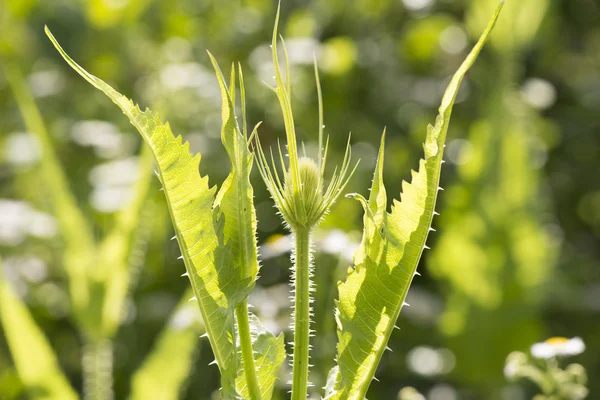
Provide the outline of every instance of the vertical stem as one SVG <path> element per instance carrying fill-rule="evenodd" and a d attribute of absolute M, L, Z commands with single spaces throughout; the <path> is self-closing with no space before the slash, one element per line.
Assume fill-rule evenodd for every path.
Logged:
<path fill-rule="evenodd" d="M 309 357 L 310 314 L 310 229 L 302 228 L 297 228 L 295 232 L 295 308 L 294 331 L 294 344 L 292 380 L 292 400 L 305 400 L 307 396 Z"/>
<path fill-rule="evenodd" d="M 82 365 L 83 371 L 83 384 L 84 400 L 113 400 L 114 397 L 112 383 L 113 364 L 112 341 L 105 339 L 100 340 L 90 340 L 85 343 L 83 347 Z"/>
<path fill-rule="evenodd" d="M 242 356 L 245 377 L 250 397 L 251 400 L 261 400 L 261 395 L 253 353 L 251 331 L 250 333 L 249 317 L 247 300 L 245 300 L 236 307 L 236 312 L 238 327 L 238 331 Z"/>

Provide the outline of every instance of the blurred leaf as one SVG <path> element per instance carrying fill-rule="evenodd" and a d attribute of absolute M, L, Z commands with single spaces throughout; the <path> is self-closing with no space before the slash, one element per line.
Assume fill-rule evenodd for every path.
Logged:
<path fill-rule="evenodd" d="M 453 23 L 453 19 L 445 15 L 433 15 L 425 18 L 415 20 L 408 25 L 402 40 L 402 53 L 407 59 L 411 63 L 416 67 L 422 68 L 431 64 L 440 51 L 440 34 Z"/>
<path fill-rule="evenodd" d="M 19 376 L 31 399 L 66 400 L 77 399 L 78 397 L 63 374 L 58 363 L 56 355 L 47 340 L 44 334 L 40 329 L 29 312 L 26 306 L 11 287 L 4 275 L 2 262 L 0 259 L 0 320 Z"/>
<path fill-rule="evenodd" d="M 337 369 L 333 371 L 328 380 L 327 399 L 364 399 L 403 306 L 425 244 L 433 219 L 446 136 L 454 103 L 462 80 L 475 61 L 493 28 L 502 8 L 501 2 L 477 44 L 457 71 L 444 94 L 435 126 L 428 126 L 424 148 L 425 158 L 421 160 L 418 172 L 412 172 L 412 184 L 404 182 L 400 202 L 394 201 L 391 213 L 386 212 L 387 198 L 383 180 L 383 156 L 385 131 L 382 140 L 369 200 L 359 195 L 353 195 L 364 207 L 364 227 L 362 241 L 354 256 L 355 269 L 350 269 L 346 281 L 339 283 L 339 300 L 337 304 L 338 338 Z"/>
<path fill-rule="evenodd" d="M 355 65 L 357 57 L 357 51 L 355 43 L 349 37 L 336 37 L 328 40 L 323 46 L 323 60 L 321 64 L 323 70 L 333 75 L 343 75 L 349 72 Z"/>
<path fill-rule="evenodd" d="M 31 9 L 37 5 L 37 0 L 7 0 L 8 9 L 15 17 L 20 18 L 24 18 L 30 13 Z"/>
<path fill-rule="evenodd" d="M 88 268 L 92 260 L 95 249 L 93 235 L 70 190 L 67 179 L 54 150 L 51 138 L 48 133 L 39 111 L 26 85 L 22 75 L 14 63 L 8 60 L 4 64 L 6 75 L 28 130 L 37 137 L 42 147 L 42 155 L 39 169 L 45 183 L 44 189 L 48 191 L 50 201 L 54 209 L 66 248 L 63 256 L 65 269 L 69 280 L 69 286 L 72 302 L 80 320 L 86 320 L 87 316 L 85 311 L 89 304 L 91 295 L 88 290 Z"/>
<path fill-rule="evenodd" d="M 139 226 L 141 216 L 151 185 L 153 158 L 152 153 L 148 146 L 144 146 L 141 152 L 140 161 L 138 166 L 139 176 L 134 187 L 131 201 L 126 209 L 118 213 L 115 225 L 98 247 L 97 266 L 94 270 L 94 283 L 98 284 L 103 292 L 101 317 L 102 331 L 105 337 L 112 337 L 116 331 L 122 319 L 122 314 L 124 306 L 124 302 L 130 287 L 130 260 L 135 241 L 136 231 Z"/>
<path fill-rule="evenodd" d="M 535 38 L 546 15 L 550 7 L 550 0 L 521 0 L 517 1 L 508 1 L 504 12 L 505 16 L 498 24 L 496 30 L 496 34 L 492 36 L 491 45 L 503 52 L 518 51 L 530 45 Z M 468 25 L 472 32 L 478 32 L 482 30 L 486 16 L 492 11 L 498 0 L 471 0 L 467 16 Z"/>
<path fill-rule="evenodd" d="M 89 0 L 85 2 L 87 9 L 88 19 L 96 26 L 102 28 L 109 28 L 122 22 L 123 19 L 134 20 L 138 15 L 142 13 L 151 2 L 151 0 Z"/>
<path fill-rule="evenodd" d="M 193 294 L 193 289 L 188 289 L 183 296 L 173 314 L 160 334 L 152 351 L 146 358 L 143 364 L 134 374 L 132 378 L 130 400 L 144 400 L 148 399 L 175 400 L 181 397 L 182 386 L 189 377 L 198 354 L 198 337 L 204 330 L 197 310 L 188 300 Z"/>

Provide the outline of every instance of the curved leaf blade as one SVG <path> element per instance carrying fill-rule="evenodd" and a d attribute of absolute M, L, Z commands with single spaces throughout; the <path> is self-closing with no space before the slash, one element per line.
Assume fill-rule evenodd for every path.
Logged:
<path fill-rule="evenodd" d="M 221 91 L 222 103 L 222 142 L 229 156 L 232 170 L 217 194 L 215 204 L 225 217 L 224 238 L 231 244 L 233 265 L 240 270 L 242 275 L 250 283 L 245 293 L 249 294 L 253 287 L 258 273 L 257 221 L 253 198 L 253 189 L 250 182 L 250 177 L 253 161 L 253 155 L 250 151 L 245 118 L 243 131 L 240 130 L 235 117 L 235 69 L 232 69 L 230 87 L 226 84 L 224 76 L 215 58 L 209 53 Z M 285 358 L 283 336 L 276 337 L 265 329 L 255 315 L 249 315 L 249 326 L 244 329 L 250 332 L 254 362 L 252 367 L 256 369 L 256 379 L 262 400 L 269 400 L 272 396 L 278 370 Z M 247 377 L 243 360 L 239 360 L 236 382 L 238 394 L 245 398 L 253 398 L 248 388 Z M 239 67 L 239 75 L 243 117 L 245 117 L 245 91 L 242 72 Z M 246 322 L 238 320 L 238 332 L 241 338 L 242 330 L 239 325 Z M 246 313 L 248 308 L 244 306 L 241 312 Z M 241 343 L 238 343 L 238 349 L 241 353 Z"/>
<path fill-rule="evenodd" d="M 363 399 L 372 380 L 405 300 L 428 236 L 434 214 L 440 176 L 444 144 L 454 103 L 460 84 L 466 73 L 474 63 L 496 22 L 504 2 L 501 1 L 488 26 L 471 52 L 453 77 L 443 97 L 435 126 L 429 125 L 424 146 L 425 158 L 420 160 L 418 172 L 412 171 L 412 183 L 403 182 L 401 201 L 394 200 L 390 214 L 386 211 L 385 190 L 383 184 L 383 138 L 369 200 L 357 195 L 365 210 L 363 240 L 354 257 L 355 268 L 351 269 L 345 282 L 339 284 L 339 300 L 337 304 L 338 342 L 337 364 L 328 381 L 327 399 Z"/>
<path fill-rule="evenodd" d="M 143 112 L 130 100 L 119 93 L 103 81 L 87 72 L 67 55 L 46 27 L 46 33 L 66 62 L 87 81 L 107 95 L 125 114 L 152 150 L 158 169 L 157 175 L 162 184 L 171 218 L 190 282 L 202 314 L 206 329 L 216 361 L 221 373 L 223 394 L 226 398 L 236 397 L 235 391 L 236 361 L 234 315 L 234 310 L 240 299 L 245 297 L 245 290 L 248 286 L 248 280 L 242 278 L 239 271 L 232 267 L 230 245 L 224 243 L 224 220 L 218 212 L 212 212 L 216 188 L 209 188 L 208 177 L 201 177 L 199 173 L 200 154 L 192 155 L 189 150 L 189 143 L 182 143 L 181 136 L 174 137 L 168 124 L 163 124 L 157 114 L 148 109 Z"/>
<path fill-rule="evenodd" d="M 222 96 L 222 142 L 230 159 L 231 171 L 221 187 L 215 199 L 215 206 L 225 215 L 225 223 L 224 230 L 225 240 L 231 244 L 232 257 L 234 266 L 241 270 L 242 277 L 250 281 L 252 286 L 258 274 L 257 243 L 257 222 L 255 209 L 253 201 L 253 189 L 250 182 L 250 174 L 253 162 L 253 156 L 249 149 L 248 138 L 244 136 L 238 127 L 235 117 L 234 103 L 235 99 L 234 94 L 235 82 L 232 80 L 229 90 L 219 66 L 214 57 L 208 53 L 216 73 Z M 235 75 L 235 70 L 232 70 L 232 79 Z"/>
<path fill-rule="evenodd" d="M 78 397 L 61 370 L 55 353 L 48 342 L 44 334 L 34 320 L 26 306 L 14 291 L 4 276 L 1 258 L 0 261 L 0 321 L 18 373 L 29 394 L 32 399 L 61 400 L 74 400 Z"/>

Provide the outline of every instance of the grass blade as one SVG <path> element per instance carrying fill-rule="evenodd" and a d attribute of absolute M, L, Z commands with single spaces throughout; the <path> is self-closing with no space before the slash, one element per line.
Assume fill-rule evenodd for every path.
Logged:
<path fill-rule="evenodd" d="M 14 291 L 4 276 L 2 261 L 0 258 L 0 321 L 17 371 L 31 399 L 64 400 L 79 399 L 61 370 L 55 353 L 46 339 L 44 334 L 34 320 L 26 306 Z"/>

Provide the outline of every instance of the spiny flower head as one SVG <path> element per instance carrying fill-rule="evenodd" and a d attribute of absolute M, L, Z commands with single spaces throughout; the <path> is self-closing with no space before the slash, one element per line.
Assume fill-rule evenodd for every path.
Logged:
<path fill-rule="evenodd" d="M 285 83 L 280 69 L 277 51 L 277 29 L 279 18 L 279 8 L 278 8 L 272 40 L 272 54 L 275 71 L 276 87 L 269 86 L 276 94 L 282 110 L 285 125 L 289 163 L 288 167 L 284 162 L 281 146 L 278 146 L 280 167 L 283 177 L 283 183 L 280 177 L 272 150 L 270 166 L 261 147 L 258 137 L 256 135 L 256 151 L 258 168 L 264 181 L 282 216 L 291 229 L 311 229 L 318 224 L 342 192 L 356 168 L 350 170 L 351 151 L 349 138 L 344 158 L 341 166 L 336 168 L 325 190 L 324 180 L 324 171 L 327 157 L 328 139 L 323 149 L 323 108 L 321 90 L 316 59 L 314 65 L 319 107 L 319 149 L 317 161 L 305 156 L 299 157 L 291 101 L 291 84 L 288 55 L 282 38 L 286 76 Z"/>
<path fill-rule="evenodd" d="M 298 190 L 294 190 L 291 176 L 292 172 L 289 168 L 285 178 L 283 196 L 287 203 L 291 205 L 290 211 L 293 215 L 289 218 L 303 225 L 310 225 L 312 221 L 319 220 L 319 206 L 322 202 L 323 198 L 323 187 L 317 163 L 309 157 L 301 157 L 298 164 L 300 183 Z"/>

